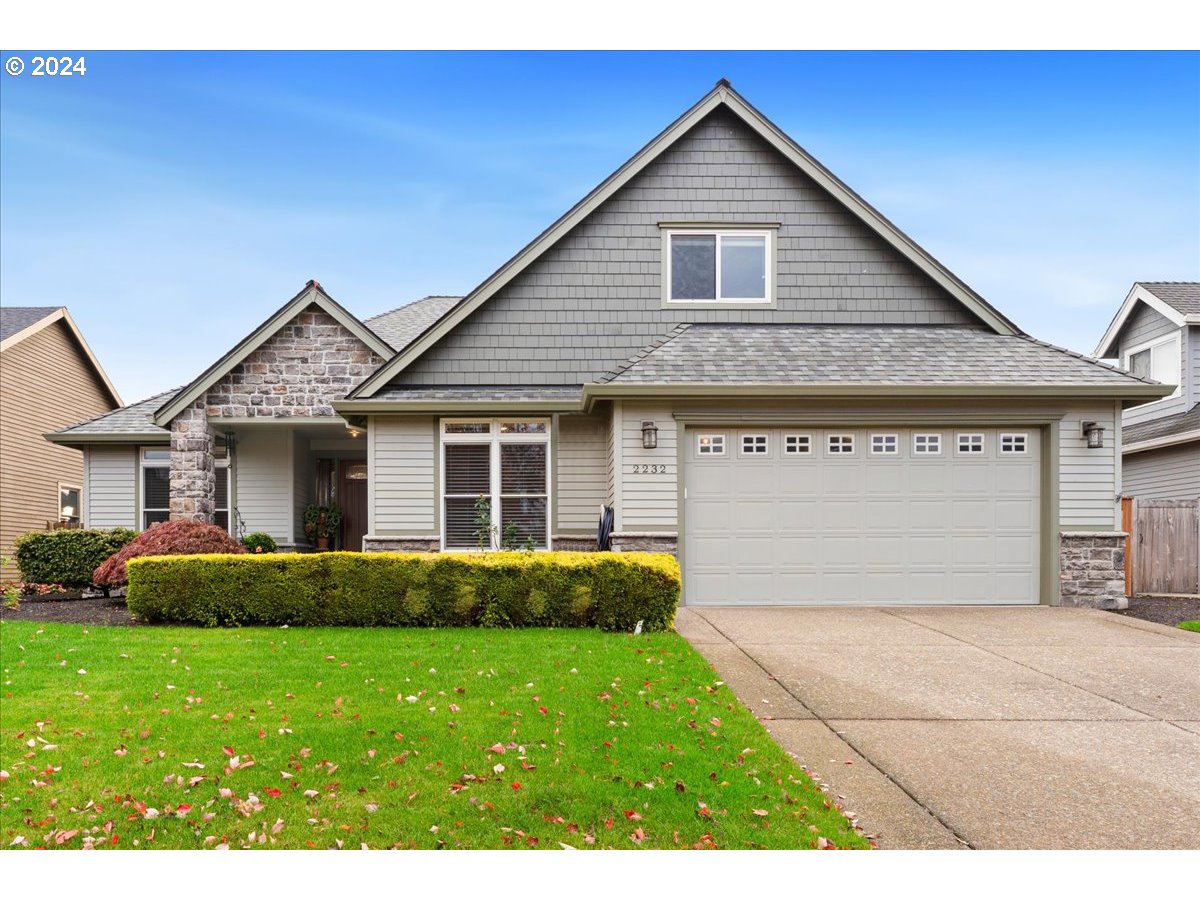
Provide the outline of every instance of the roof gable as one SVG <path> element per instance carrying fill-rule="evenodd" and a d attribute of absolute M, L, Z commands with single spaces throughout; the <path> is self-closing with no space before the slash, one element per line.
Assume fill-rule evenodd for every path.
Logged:
<path fill-rule="evenodd" d="M 123 404 L 118 393 L 81 333 L 66 307 L 5 307 L 0 312 L 0 351 L 7 350 L 57 322 L 61 321 L 80 351 L 86 363 L 90 367 L 102 388 L 118 408 Z"/>
<path fill-rule="evenodd" d="M 309 281 L 303 290 L 285 304 L 249 335 L 160 407 L 152 418 L 155 425 L 165 426 L 179 413 L 220 381 L 240 363 L 274 336 L 297 315 L 310 306 L 317 306 L 349 331 L 383 359 L 395 355 L 395 349 L 329 296 L 316 281 Z"/>
<path fill-rule="evenodd" d="M 463 299 L 457 305 L 351 393 L 351 397 L 367 399 L 383 389 L 385 385 L 437 343 L 532 264 L 712 112 L 723 107 L 821 187 L 841 205 L 993 331 L 1002 334 L 1021 334 L 1016 326 L 988 304 L 738 95 L 724 80 L 583 199 Z"/>
<path fill-rule="evenodd" d="M 1147 306 L 1179 328 L 1189 325 L 1200 325 L 1200 285 L 1189 283 L 1161 282 L 1135 282 L 1107 329 L 1093 354 L 1098 358 L 1116 357 L 1120 334 L 1140 303 Z M 1195 310 L 1191 305 L 1194 301 Z"/>

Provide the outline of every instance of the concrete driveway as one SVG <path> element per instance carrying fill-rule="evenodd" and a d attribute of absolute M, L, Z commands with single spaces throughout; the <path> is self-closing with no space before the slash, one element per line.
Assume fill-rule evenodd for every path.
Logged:
<path fill-rule="evenodd" d="M 1200 848 L 1200 636 L 1103 611 L 1037 608 L 921 608 L 885 609 L 684 608 L 678 616 L 676 629 L 696 647 L 781 744 L 814 773 L 884 848 Z"/>

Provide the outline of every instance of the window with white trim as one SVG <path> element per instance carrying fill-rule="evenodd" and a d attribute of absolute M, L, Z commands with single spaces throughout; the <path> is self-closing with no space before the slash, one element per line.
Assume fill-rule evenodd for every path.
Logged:
<path fill-rule="evenodd" d="M 697 442 L 697 455 L 721 456 L 725 455 L 725 434 L 699 434 Z"/>
<path fill-rule="evenodd" d="M 506 419 L 442 421 L 443 548 L 450 550 L 543 549 L 549 548 L 549 423 L 544 420 L 523 420 Z"/>
<path fill-rule="evenodd" d="M 766 434 L 743 434 L 741 437 L 741 449 L 742 455 L 765 455 L 769 452 L 768 437 Z"/>
<path fill-rule="evenodd" d="M 999 452 L 1003 455 L 1021 455 L 1027 453 L 1028 446 L 1027 435 L 1024 433 L 1001 433 L 999 440 Z"/>
<path fill-rule="evenodd" d="M 957 452 L 961 455 L 976 455 L 983 454 L 985 450 L 985 436 L 981 433 L 958 433 L 956 437 L 957 447 Z"/>
<path fill-rule="evenodd" d="M 1124 366 L 1135 375 L 1175 386 L 1175 391 L 1163 400 L 1180 396 L 1181 384 L 1181 337 L 1178 331 L 1164 338 L 1130 348 L 1124 355 Z"/>
<path fill-rule="evenodd" d="M 941 448 L 941 439 L 942 437 L 940 433 L 915 433 L 913 436 L 913 452 L 915 456 L 930 455 L 940 455 L 942 451 Z"/>
<path fill-rule="evenodd" d="M 667 248 L 667 297 L 669 302 L 768 302 L 770 285 L 769 275 L 771 232 L 767 230 L 734 229 L 730 230 L 670 230 L 666 234 Z"/>
<path fill-rule="evenodd" d="M 140 485 L 141 491 L 141 528 L 145 529 L 153 524 L 170 520 L 170 449 L 144 448 L 140 455 L 141 471 Z M 228 450 L 224 443 L 214 445 L 214 490 L 213 523 L 228 531 L 230 526 L 230 479 Z"/>
<path fill-rule="evenodd" d="M 787 434 L 784 438 L 784 451 L 785 455 L 809 455 L 812 451 L 812 443 L 811 436 L 806 434 Z"/>
<path fill-rule="evenodd" d="M 852 455 L 855 451 L 855 442 L 853 434 L 830 434 L 827 438 L 827 452 L 831 455 Z"/>
<path fill-rule="evenodd" d="M 80 527 L 81 522 L 81 501 L 82 489 L 79 487 L 60 483 L 58 487 L 59 491 L 59 523 L 65 527 L 70 528 Z"/>
<path fill-rule="evenodd" d="M 870 451 L 871 455 L 898 455 L 898 434 L 872 434 L 870 440 Z"/>

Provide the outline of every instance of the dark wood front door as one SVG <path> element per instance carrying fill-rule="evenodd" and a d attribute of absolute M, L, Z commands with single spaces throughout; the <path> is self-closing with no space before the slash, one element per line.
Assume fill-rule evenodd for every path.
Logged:
<path fill-rule="evenodd" d="M 345 550 L 358 551 L 363 550 L 363 539 L 367 530 L 367 464 L 365 460 L 343 460 L 340 465 L 339 504 L 343 514 L 341 541 L 340 547 Z"/>

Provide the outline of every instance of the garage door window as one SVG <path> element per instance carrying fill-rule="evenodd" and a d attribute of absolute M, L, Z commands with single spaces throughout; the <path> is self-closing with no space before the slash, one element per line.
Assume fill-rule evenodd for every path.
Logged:
<path fill-rule="evenodd" d="M 894 434 L 872 434 L 870 451 L 872 455 L 898 455 L 898 435 Z"/>
<path fill-rule="evenodd" d="M 921 456 L 934 456 L 941 455 L 941 435 L 936 433 L 932 434 L 924 434 L 919 433 L 914 434 L 913 449 L 914 455 Z"/>
<path fill-rule="evenodd" d="M 789 434 L 784 437 L 784 451 L 785 455 L 810 455 L 812 451 L 811 435 Z"/>
<path fill-rule="evenodd" d="M 957 452 L 961 455 L 978 455 L 984 453 L 985 443 L 984 435 L 980 433 L 961 433 L 957 435 Z"/>
<path fill-rule="evenodd" d="M 1004 433 L 1000 435 L 1000 453 L 1003 455 L 1023 455 L 1027 453 L 1027 438 L 1026 434 L 1020 433 Z"/>
<path fill-rule="evenodd" d="M 828 437 L 827 448 L 828 454 L 838 456 L 853 455 L 855 451 L 855 444 L 854 435 L 850 434 L 830 434 Z"/>
<path fill-rule="evenodd" d="M 744 434 L 741 439 L 741 448 L 742 454 L 748 456 L 763 455 L 767 455 L 769 450 L 768 437 L 766 434 Z"/>
<path fill-rule="evenodd" d="M 725 455 L 725 436 L 722 434 L 700 434 L 698 438 L 697 451 L 699 455 L 712 456 L 721 456 Z"/>

